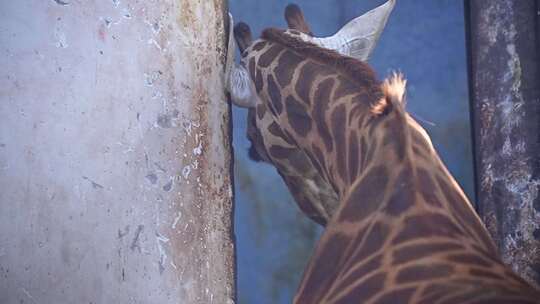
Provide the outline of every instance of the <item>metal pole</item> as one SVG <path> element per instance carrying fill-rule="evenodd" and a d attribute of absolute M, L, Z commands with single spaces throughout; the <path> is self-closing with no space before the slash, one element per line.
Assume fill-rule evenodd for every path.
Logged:
<path fill-rule="evenodd" d="M 515 271 L 537 287 L 540 283 L 540 100 L 540 60 L 538 16 L 538 0 L 498 0 L 467 0 L 465 4 L 467 21 L 471 103 L 471 116 L 474 134 L 477 200 L 478 210 L 488 229 L 494 238 L 505 262 L 512 266 Z"/>

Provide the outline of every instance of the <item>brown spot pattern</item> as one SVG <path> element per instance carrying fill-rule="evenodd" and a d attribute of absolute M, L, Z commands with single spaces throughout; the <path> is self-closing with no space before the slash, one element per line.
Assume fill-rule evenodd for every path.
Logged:
<path fill-rule="evenodd" d="M 296 149 L 291 148 L 287 148 L 280 146 L 274 145 L 272 146 L 271 146 L 268 152 L 274 158 L 280 159 L 284 159 L 288 158 L 291 154 L 295 153 Z"/>
<path fill-rule="evenodd" d="M 348 160 L 348 168 L 349 183 L 351 183 L 356 179 L 358 171 L 359 165 L 359 158 L 360 156 L 358 139 L 357 135 L 355 131 L 351 131 L 349 135 L 349 139 Z"/>
<path fill-rule="evenodd" d="M 281 99 L 282 97 L 279 89 L 272 75 L 269 74 L 267 78 L 268 89 L 268 93 L 273 109 L 275 109 L 277 115 L 281 114 L 283 110 L 282 100 Z"/>
<path fill-rule="evenodd" d="M 430 280 L 442 277 L 445 277 L 449 275 L 453 272 L 453 268 L 451 266 L 443 264 L 432 264 L 428 265 L 416 265 L 404 268 L 397 274 L 396 281 L 399 283 L 406 283 L 418 281 Z"/>
<path fill-rule="evenodd" d="M 420 300 L 419 304 L 432 304 L 437 302 L 434 302 L 445 296 L 455 291 L 455 287 L 447 284 L 430 284 L 423 290 L 422 295 L 421 302 Z"/>
<path fill-rule="evenodd" d="M 370 163 L 370 162 L 373 158 L 378 147 L 378 139 L 376 138 L 372 138 L 369 144 L 368 146 L 367 144 L 367 151 L 365 155 L 365 157 L 363 161 L 366 164 Z"/>
<path fill-rule="evenodd" d="M 276 58 L 283 50 L 284 49 L 281 45 L 277 44 L 273 44 L 267 51 L 260 55 L 258 62 L 259 67 L 265 68 L 269 67 L 271 64 Z"/>
<path fill-rule="evenodd" d="M 387 293 L 378 299 L 375 303 L 376 304 L 388 304 L 405 303 L 409 303 L 410 300 L 417 288 L 415 287 L 409 287 L 411 288 L 406 288 L 395 290 L 393 290 Z"/>
<path fill-rule="evenodd" d="M 311 168 L 310 163 L 309 161 L 301 151 L 302 150 L 294 150 L 297 152 L 290 154 L 287 160 L 289 164 L 289 166 L 293 168 L 297 171 L 304 171 L 304 172 L 310 169 Z"/>
<path fill-rule="evenodd" d="M 367 107 L 368 102 L 366 101 L 368 97 L 365 93 L 358 93 L 354 95 L 356 96 L 350 97 L 352 98 L 351 103 L 351 107 L 349 113 L 349 122 L 350 124 L 355 120 L 353 119 L 361 120 L 365 115 L 366 117 L 366 113 L 370 110 L 368 106 Z M 335 94 L 336 95 L 338 94 L 339 90 L 337 90 Z M 334 98 L 336 98 L 335 95 Z"/>
<path fill-rule="evenodd" d="M 318 246 L 320 250 L 316 256 L 311 260 L 310 264 L 318 266 L 310 269 L 312 270 L 305 285 L 313 287 L 308 289 L 313 291 L 303 299 L 303 303 L 320 303 L 316 299 L 319 294 L 323 294 L 326 289 L 327 291 L 337 276 L 338 265 L 340 263 L 343 250 L 349 243 L 350 239 L 345 235 L 336 233 L 327 238 Z M 333 261 L 332 263 L 328 263 L 328 261 Z"/>
<path fill-rule="evenodd" d="M 366 154 L 367 148 L 367 144 L 364 136 L 362 135 L 360 138 L 360 167 L 359 169 L 361 173 L 364 169 L 366 165 L 366 159 L 367 155 Z"/>
<path fill-rule="evenodd" d="M 487 279 L 498 280 L 503 280 L 505 279 L 501 276 L 490 271 L 474 268 L 473 268 L 469 270 L 469 272 L 470 274 L 476 277 L 482 277 Z"/>
<path fill-rule="evenodd" d="M 394 184 L 392 196 L 387 203 L 387 205 L 384 210 L 388 214 L 392 216 L 399 216 L 413 206 L 415 202 L 415 194 L 413 185 L 412 180 L 414 177 L 412 173 L 411 168 L 405 168 L 399 175 Z"/>
<path fill-rule="evenodd" d="M 283 88 L 290 84 L 292 80 L 294 72 L 296 68 L 304 59 L 300 56 L 293 52 L 289 51 L 285 51 L 280 57 L 278 61 L 278 64 L 274 70 L 275 75 L 279 85 Z M 297 83 L 303 82 L 302 80 Z"/>
<path fill-rule="evenodd" d="M 358 222 L 375 212 L 382 202 L 384 195 L 384 186 L 386 186 L 388 181 L 388 173 L 386 168 L 381 165 L 370 170 L 354 188 L 339 214 L 339 221 L 348 222 Z"/>
<path fill-rule="evenodd" d="M 386 129 L 385 136 L 383 140 L 382 145 L 386 147 L 391 147 L 396 154 L 399 161 L 404 159 L 407 146 L 406 137 L 406 130 L 409 126 L 402 124 L 401 120 L 395 119 L 389 119 L 385 128 Z"/>
<path fill-rule="evenodd" d="M 327 151 L 327 153 L 331 153 L 333 150 L 333 140 L 325 121 L 325 114 L 328 109 L 328 104 L 330 91 L 334 84 L 334 79 L 329 78 L 320 83 L 315 94 L 315 97 L 312 116 L 317 127 L 318 135 L 322 139 Z"/>
<path fill-rule="evenodd" d="M 262 73 L 260 69 L 256 69 L 255 73 L 256 73 L 254 80 L 256 90 L 258 94 L 262 91 L 263 87 L 264 86 Z"/>
<path fill-rule="evenodd" d="M 366 123 L 368 130 L 368 134 L 373 135 L 375 134 L 376 130 L 383 128 L 385 128 L 380 126 L 385 122 L 385 120 L 386 116 L 382 116 L 378 115 L 380 116 L 372 117 L 371 121 L 370 119 L 367 124 Z"/>
<path fill-rule="evenodd" d="M 322 155 L 322 151 L 316 146 L 312 144 L 312 154 L 308 152 L 308 157 L 310 158 L 312 163 L 318 172 L 322 175 L 324 175 L 325 171 L 324 170 L 324 156 Z"/>
<path fill-rule="evenodd" d="M 259 42 L 254 45 L 253 44 L 252 50 L 256 52 L 260 51 L 260 50 L 264 49 L 264 47 L 269 43 L 266 41 L 261 41 Z"/>
<path fill-rule="evenodd" d="M 358 303 L 358 299 L 362 299 L 363 301 L 367 301 L 372 298 L 381 291 L 384 286 L 384 282 L 386 275 L 383 273 L 379 273 L 372 276 L 357 286 L 353 287 L 352 291 L 345 296 L 334 302 L 340 304 L 345 304 Z"/>
<path fill-rule="evenodd" d="M 467 206 L 468 202 L 466 201 L 458 194 L 457 189 L 450 187 L 448 181 L 442 180 L 440 176 L 437 176 L 439 186 L 446 197 L 448 204 L 453 212 L 454 217 L 458 220 L 460 225 L 474 238 L 481 242 L 490 252 L 496 252 L 496 249 L 485 229 L 478 219 L 474 215 L 471 208 Z"/>
<path fill-rule="evenodd" d="M 277 137 L 281 138 L 287 143 L 291 145 L 295 145 L 294 141 L 290 138 L 284 134 L 282 130 L 276 122 L 272 122 L 268 128 L 269 133 Z"/>
<path fill-rule="evenodd" d="M 434 207 L 442 207 L 440 200 L 437 196 L 437 187 L 431 175 L 425 169 L 421 168 L 417 168 L 417 178 L 421 195 L 426 203 Z"/>
<path fill-rule="evenodd" d="M 449 261 L 458 263 L 463 264 L 467 264 L 485 267 L 489 268 L 493 265 L 484 259 L 478 256 L 476 256 L 472 254 L 467 253 L 463 253 L 461 254 L 456 254 L 448 256 L 447 259 Z"/>
<path fill-rule="evenodd" d="M 383 245 L 388 237 L 389 230 L 387 226 L 379 222 L 374 224 L 370 230 L 369 230 L 361 247 L 358 247 L 356 251 L 351 256 L 352 261 L 358 262 L 362 261 L 370 256 L 374 254 L 383 247 Z"/>
<path fill-rule="evenodd" d="M 382 265 L 382 255 L 376 255 L 364 263 L 359 266 L 353 266 L 352 272 L 343 279 L 339 284 L 346 286 L 351 286 L 355 282 L 361 279 L 367 275 L 379 269 Z"/>
<path fill-rule="evenodd" d="M 285 99 L 285 104 L 288 121 L 291 126 L 298 135 L 305 137 L 312 128 L 312 121 L 307 112 L 307 110 L 303 104 L 302 104 L 291 95 L 290 95 Z"/>
<path fill-rule="evenodd" d="M 297 78 L 302 81 L 296 81 L 295 90 L 296 92 L 303 102 L 304 101 L 307 105 L 311 104 L 310 96 L 310 92 L 314 81 L 316 76 L 322 71 L 326 71 L 326 74 L 328 74 L 327 69 L 320 65 L 312 61 L 307 61 L 301 68 Z"/>
<path fill-rule="evenodd" d="M 338 172 L 340 173 L 340 177 L 343 181 L 347 181 L 348 176 L 346 175 L 347 171 L 347 158 L 345 157 L 347 148 L 345 134 L 346 136 L 346 112 L 345 105 L 338 105 L 332 113 L 330 118 L 333 135 L 334 140 L 336 148 L 336 154 L 340 156 L 336 159 Z"/>
<path fill-rule="evenodd" d="M 433 236 L 441 237 L 454 238 L 463 234 L 462 230 L 458 227 L 447 217 L 441 214 L 435 213 L 423 213 L 425 214 L 411 216 L 405 219 L 404 226 L 400 232 L 393 240 L 394 244 L 398 244 L 409 240 L 416 239 L 425 238 Z"/>
<path fill-rule="evenodd" d="M 413 261 L 417 261 L 425 257 L 430 257 L 442 252 L 446 252 L 460 250 L 464 249 L 462 245 L 451 243 L 428 243 L 426 244 L 414 244 L 402 247 L 398 249 L 393 252 L 393 264 L 395 265 L 407 263 Z"/>
<path fill-rule="evenodd" d="M 251 79 L 255 79 L 256 77 L 256 61 L 255 63 L 256 58 L 254 57 L 253 57 L 249 60 L 248 69 L 251 76 Z"/>
<path fill-rule="evenodd" d="M 334 98 L 336 100 L 349 95 L 357 94 L 362 91 L 362 88 L 353 84 L 352 82 L 345 78 L 341 76 L 338 76 L 337 80 L 338 80 L 339 85 L 335 93 Z M 370 100 L 366 100 L 367 103 Z"/>
<path fill-rule="evenodd" d="M 446 294 L 443 301 L 436 303 L 439 304 L 446 304 L 467 303 L 474 303 L 474 300 L 480 298 L 484 297 L 485 299 L 485 294 L 477 289 L 474 289 L 467 292 L 465 292 L 466 288 L 462 288 L 465 290 L 457 292 L 456 293 L 456 294 L 450 296 L 449 298 Z"/>
<path fill-rule="evenodd" d="M 266 107 L 265 105 L 261 103 L 262 104 L 258 104 L 256 108 L 257 116 L 259 120 L 262 120 L 266 113 Z"/>

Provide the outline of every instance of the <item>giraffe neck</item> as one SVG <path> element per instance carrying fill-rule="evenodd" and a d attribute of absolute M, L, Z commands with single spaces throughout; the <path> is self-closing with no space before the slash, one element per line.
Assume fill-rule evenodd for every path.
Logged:
<path fill-rule="evenodd" d="M 478 222 L 470 203 L 437 155 L 426 132 L 405 112 L 401 103 L 402 87 L 397 83 L 379 84 L 369 66 L 359 61 L 338 62 L 330 66 L 321 60 L 333 56 L 338 60 L 347 60 L 331 52 L 302 57 L 296 53 L 308 49 L 304 44 L 290 46 L 293 42 L 285 40 L 287 36 L 276 30 L 263 32 L 263 38 L 278 40 L 271 43 L 264 41 L 256 43 L 246 59 L 259 95 L 270 102 L 259 104 L 255 111 L 260 118 L 267 115 L 277 122 L 286 141 L 297 146 L 288 150 L 300 149 L 306 154 L 317 169 L 333 187 L 340 202 L 342 217 L 336 217 L 335 222 L 358 221 L 371 216 L 373 212 L 388 212 L 393 215 L 406 215 L 408 210 L 431 212 L 433 208 L 442 208 L 446 213 L 456 214 L 456 218 L 471 215 L 461 221 L 474 223 Z M 486 251 L 493 251 L 492 244 L 481 225 L 471 229 L 471 236 L 480 240 Z M 289 155 L 275 146 L 270 146 L 267 150 L 268 155 L 280 158 L 279 154 Z M 310 52 L 325 51 L 315 47 Z M 462 210 L 456 210 L 460 205 Z"/>
<path fill-rule="evenodd" d="M 295 298 L 295 303 L 356 303 L 360 298 L 362 303 L 436 303 L 443 298 L 448 303 L 512 303 L 536 303 L 538 294 L 501 262 L 491 239 L 460 188 L 429 145 L 412 147 L 416 151 L 400 159 L 400 150 L 381 144 L 375 149 L 373 157 L 350 186 L 346 195 L 341 198 L 340 206 L 327 227 L 304 274 L 303 279 Z M 411 129 L 411 139 L 415 143 L 414 137 L 422 135 Z M 394 132 L 389 132 L 388 136 L 399 135 Z M 384 130 L 384 124 L 377 127 Z"/>

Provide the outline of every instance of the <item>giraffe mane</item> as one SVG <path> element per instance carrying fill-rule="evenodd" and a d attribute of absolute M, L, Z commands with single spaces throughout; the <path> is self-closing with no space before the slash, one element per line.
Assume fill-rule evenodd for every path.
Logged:
<path fill-rule="evenodd" d="M 388 113 L 391 109 L 397 109 L 405 113 L 405 98 L 406 84 L 407 82 L 403 75 L 404 74 L 393 72 L 389 78 L 385 79 L 381 86 L 383 97 L 376 102 L 376 103 L 372 105 L 371 112 L 376 115 L 380 115 Z"/>
<path fill-rule="evenodd" d="M 381 91 L 380 82 L 376 79 L 375 72 L 366 63 L 351 57 L 343 55 L 333 50 L 323 48 L 315 44 L 308 42 L 302 40 L 285 32 L 285 30 L 274 28 L 267 28 L 262 33 L 261 38 L 273 42 L 280 44 L 302 55 L 315 60 L 324 65 L 330 66 L 353 82 L 365 88 L 370 92 L 375 94 L 370 96 L 382 95 Z"/>
<path fill-rule="evenodd" d="M 405 149 L 405 154 L 408 156 L 409 160 L 413 159 L 412 146 L 412 140 L 409 122 L 408 121 L 408 115 L 405 109 L 406 100 L 405 102 L 406 84 L 407 82 L 402 73 L 393 72 L 390 77 L 386 78 L 382 84 L 381 87 L 383 93 L 383 97 L 371 107 L 371 112 L 375 115 L 389 115 L 393 112 L 394 120 L 393 120 L 403 131 L 402 135 L 404 141 L 403 145 Z M 415 173 L 415 168 L 413 168 L 414 175 Z"/>

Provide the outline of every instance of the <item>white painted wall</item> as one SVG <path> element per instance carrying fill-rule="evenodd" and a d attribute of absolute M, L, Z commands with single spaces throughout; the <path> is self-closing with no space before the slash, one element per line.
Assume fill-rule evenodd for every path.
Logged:
<path fill-rule="evenodd" d="M 232 198 L 230 168 L 229 113 L 221 80 L 226 43 L 224 34 L 223 1 L 167 0 L 142 1 L 130 0 L 19 0 L 0 2 L 0 303 L 231 303 L 234 296 L 234 254 L 231 225 Z"/>

